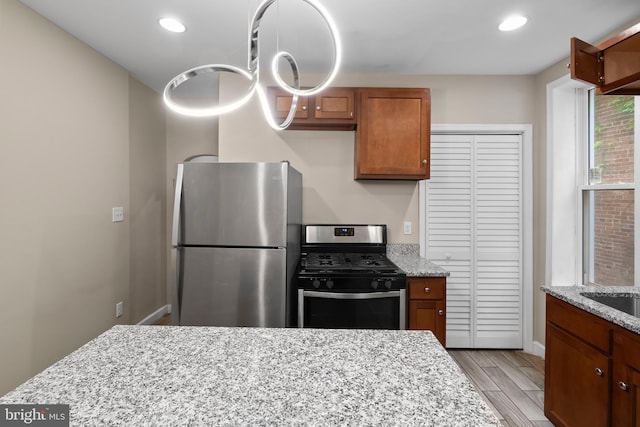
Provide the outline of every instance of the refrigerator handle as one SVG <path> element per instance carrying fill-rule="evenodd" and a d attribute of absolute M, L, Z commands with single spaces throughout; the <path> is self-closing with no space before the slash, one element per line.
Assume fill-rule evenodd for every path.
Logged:
<path fill-rule="evenodd" d="M 174 207 L 173 211 L 172 234 L 171 243 L 173 247 L 178 247 L 179 232 L 180 220 L 181 202 L 183 183 L 183 164 L 178 164 L 175 188 Z"/>

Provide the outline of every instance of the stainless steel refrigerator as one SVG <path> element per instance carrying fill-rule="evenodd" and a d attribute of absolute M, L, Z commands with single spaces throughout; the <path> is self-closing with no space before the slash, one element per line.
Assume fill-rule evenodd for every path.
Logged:
<path fill-rule="evenodd" d="M 276 163 L 180 163 L 177 172 L 172 236 L 174 280 L 172 303 L 172 318 L 175 325 L 278 327 L 292 326 L 296 324 L 294 277 L 300 253 L 300 230 L 302 218 L 302 175 L 286 162 Z"/>

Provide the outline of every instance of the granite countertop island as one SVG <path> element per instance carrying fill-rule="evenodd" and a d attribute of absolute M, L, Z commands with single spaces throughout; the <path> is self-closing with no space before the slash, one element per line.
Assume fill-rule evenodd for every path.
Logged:
<path fill-rule="evenodd" d="M 106 332 L 1 398 L 1 404 L 70 404 L 71 426 L 101 425 L 118 426 L 308 425 L 499 426 L 498 419 L 430 331 L 279 329 L 152 326 L 115 326 Z"/>
<path fill-rule="evenodd" d="M 451 274 L 444 269 L 438 266 L 429 260 L 419 255 L 419 245 L 415 244 L 387 244 L 387 257 L 406 273 L 407 277 L 446 277 Z"/>
<path fill-rule="evenodd" d="M 582 295 L 599 296 L 633 296 L 640 300 L 640 288 L 629 286 L 608 287 L 602 286 L 588 286 L 579 285 L 575 286 L 543 286 L 541 289 L 546 293 L 577 307 L 620 326 L 635 333 L 640 334 L 640 318 L 634 316 L 595 301 Z"/>

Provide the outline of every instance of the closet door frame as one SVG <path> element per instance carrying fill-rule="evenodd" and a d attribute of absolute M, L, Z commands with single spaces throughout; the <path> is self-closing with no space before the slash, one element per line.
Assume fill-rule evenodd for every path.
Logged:
<path fill-rule="evenodd" d="M 544 355 L 544 348 L 541 344 L 533 342 L 533 302 L 534 298 L 533 281 L 533 235 L 532 230 L 533 226 L 533 181 L 532 158 L 532 124 L 432 124 L 431 134 L 464 134 L 483 135 L 518 134 L 522 136 L 522 178 L 523 196 L 522 200 L 523 208 L 522 234 L 523 268 L 522 275 L 523 279 L 522 300 L 522 326 L 523 350 L 535 354 Z M 426 252 L 427 231 L 426 222 L 426 204 L 427 198 L 425 181 L 420 181 L 419 187 L 420 227 L 420 252 L 423 257 Z"/>

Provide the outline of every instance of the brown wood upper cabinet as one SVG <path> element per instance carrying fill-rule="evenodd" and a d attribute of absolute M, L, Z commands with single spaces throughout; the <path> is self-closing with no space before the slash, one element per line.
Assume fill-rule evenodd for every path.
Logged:
<path fill-rule="evenodd" d="M 295 117 L 288 129 L 295 130 L 353 130 L 356 126 L 356 98 L 357 88 L 346 88 L 335 87 L 329 88 L 314 96 L 306 97 L 299 97 Z M 277 119 L 282 120 L 288 115 L 292 100 L 292 95 L 279 87 L 268 87 L 268 94 L 271 110 Z"/>
<path fill-rule="evenodd" d="M 430 90 L 425 88 L 359 88 L 358 125 L 355 144 L 355 179 L 386 179 L 415 180 L 428 179 L 430 175 Z"/>
<path fill-rule="evenodd" d="M 598 94 L 624 95 L 640 95 L 640 22 L 614 37 L 596 46 L 591 45 L 574 37 L 571 41 L 571 78 L 579 80 L 596 85 Z"/>

